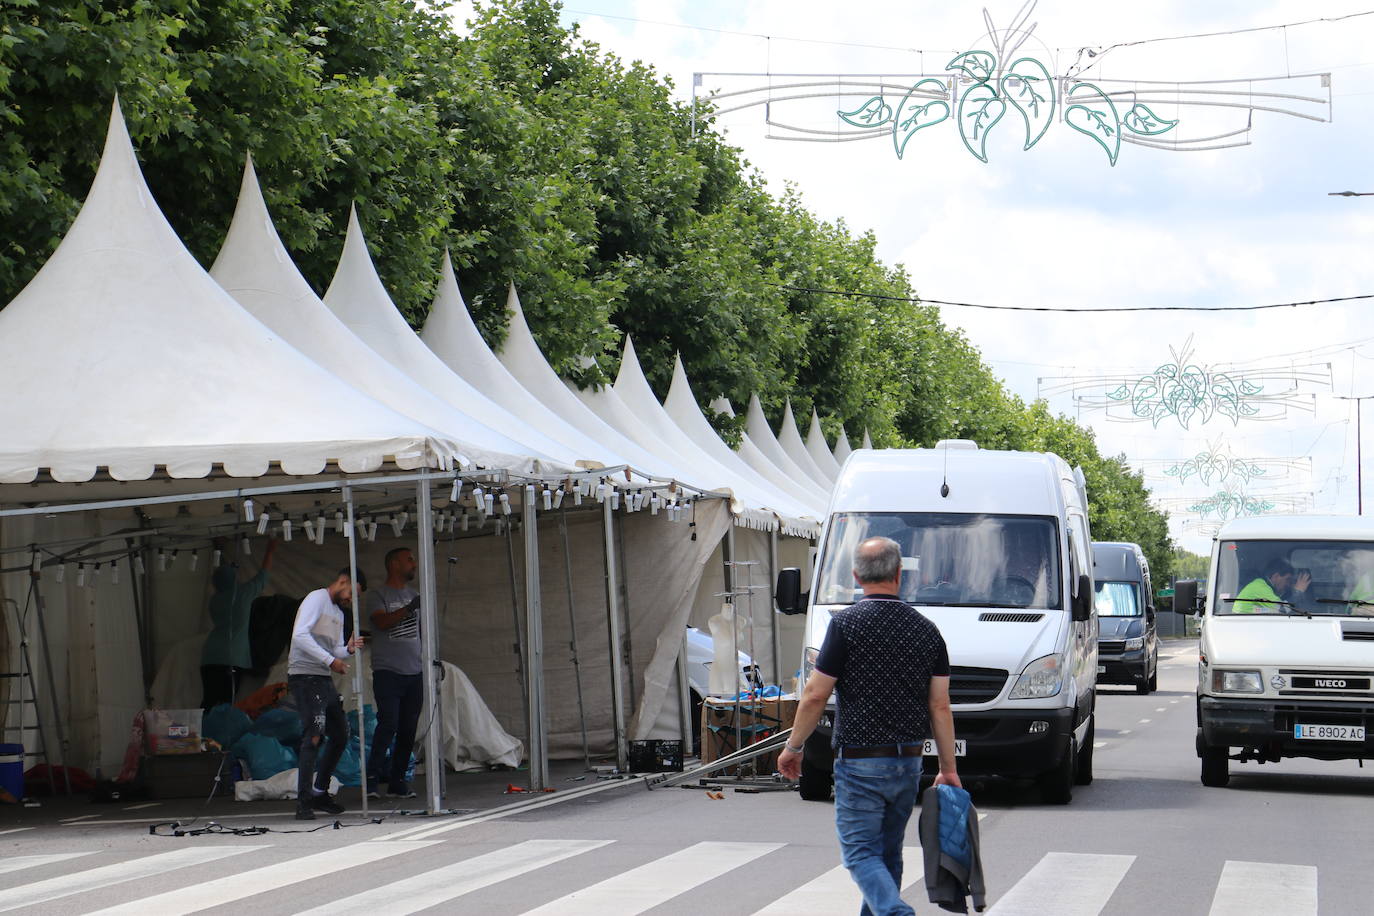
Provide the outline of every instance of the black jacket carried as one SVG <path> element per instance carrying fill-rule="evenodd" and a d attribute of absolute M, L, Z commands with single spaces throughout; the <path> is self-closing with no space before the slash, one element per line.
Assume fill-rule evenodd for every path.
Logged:
<path fill-rule="evenodd" d="M 971 896 L 975 910 L 981 912 L 986 908 L 985 889 L 980 853 L 976 810 L 969 800 L 967 792 L 947 786 L 931 786 L 922 795 L 918 830 L 923 849 L 924 877 L 929 900 L 947 912 L 968 913 L 966 898 Z"/>

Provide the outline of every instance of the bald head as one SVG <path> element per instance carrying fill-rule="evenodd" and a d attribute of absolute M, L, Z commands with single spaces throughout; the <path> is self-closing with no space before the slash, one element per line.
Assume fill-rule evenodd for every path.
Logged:
<path fill-rule="evenodd" d="M 888 585 L 895 582 L 899 579 L 901 568 L 901 548 L 894 540 L 884 537 L 873 537 L 861 542 L 856 549 L 854 559 L 854 572 L 856 580 L 861 587 L 876 585 Z"/>

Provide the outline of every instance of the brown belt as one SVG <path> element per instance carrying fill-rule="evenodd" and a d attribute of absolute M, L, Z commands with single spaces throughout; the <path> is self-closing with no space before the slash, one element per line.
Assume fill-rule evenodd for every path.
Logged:
<path fill-rule="evenodd" d="M 907 745 L 857 746 L 842 746 L 839 750 L 839 757 L 843 759 L 872 758 L 923 757 L 924 744 L 909 744 Z"/>

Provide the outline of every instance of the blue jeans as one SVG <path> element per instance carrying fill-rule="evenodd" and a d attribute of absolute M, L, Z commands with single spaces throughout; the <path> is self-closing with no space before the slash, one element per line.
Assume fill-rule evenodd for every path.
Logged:
<path fill-rule="evenodd" d="M 835 759 L 834 770 L 836 823 L 844 863 L 865 899 L 860 916 L 909 916 L 915 910 L 900 898 L 903 844 L 907 825 L 916 802 L 922 765 L 922 757 Z"/>
<path fill-rule="evenodd" d="M 404 782 L 414 745 L 418 722 L 423 703 L 423 687 L 421 674 L 406 675 L 376 668 L 373 672 L 373 686 L 377 717 L 377 723 L 368 757 L 368 775 L 379 782 L 385 774 L 392 790 Z M 382 765 L 390 749 L 390 765 L 388 773 L 383 774 Z"/>

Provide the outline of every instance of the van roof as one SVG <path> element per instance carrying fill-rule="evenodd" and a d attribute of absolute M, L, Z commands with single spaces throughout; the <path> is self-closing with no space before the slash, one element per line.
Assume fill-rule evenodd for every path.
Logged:
<path fill-rule="evenodd" d="M 1072 471 L 1062 459 L 1050 453 L 955 448 L 909 449 L 854 450 L 844 466 L 832 494 L 831 512 L 872 511 L 982 513 L 1025 515 L 1058 515 L 1063 504 L 1063 492 L 1076 492 Z M 948 483 L 948 496 L 941 497 L 941 483 Z"/>
<path fill-rule="evenodd" d="M 1149 570 L 1140 546 L 1131 542 L 1092 542 L 1092 549 L 1094 568 L 1094 578 L 1098 580 L 1137 581 L 1142 580 L 1142 568 Z"/>
<path fill-rule="evenodd" d="M 1312 515 L 1267 515 L 1232 520 L 1223 525 L 1217 536 L 1218 540 L 1277 539 L 1324 540 L 1359 540 L 1374 539 L 1374 518 L 1358 516 Z"/>

